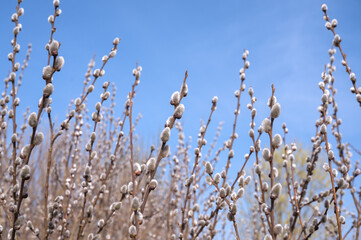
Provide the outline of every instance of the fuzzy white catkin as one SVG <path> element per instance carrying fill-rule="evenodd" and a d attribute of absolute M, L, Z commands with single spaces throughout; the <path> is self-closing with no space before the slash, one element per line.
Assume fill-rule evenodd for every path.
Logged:
<path fill-rule="evenodd" d="M 133 211 L 139 210 L 137 209 L 140 207 L 140 203 L 138 198 L 136 197 L 134 197 L 131 202 L 131 207 Z"/>
<path fill-rule="evenodd" d="M 34 128 L 35 127 L 37 126 L 37 114 L 34 112 L 30 114 L 28 118 L 28 122 L 29 126 Z"/>
<path fill-rule="evenodd" d="M 149 172 L 153 172 L 155 170 L 156 164 L 156 159 L 154 158 L 150 158 L 147 163 L 147 168 Z"/>
<path fill-rule="evenodd" d="M 59 7 L 60 3 L 60 1 L 58 0 L 54 0 L 53 3 L 54 7 Z"/>
<path fill-rule="evenodd" d="M 205 169 L 206 169 L 206 173 L 210 175 L 213 174 L 213 168 L 210 162 L 206 162 Z"/>
<path fill-rule="evenodd" d="M 276 136 L 275 134 L 272 140 L 272 143 L 273 147 L 277 148 L 280 147 L 281 143 L 282 145 L 282 136 L 281 138 L 280 134 L 276 134 Z"/>
<path fill-rule="evenodd" d="M 62 56 L 58 56 L 60 57 L 57 57 L 54 65 L 54 69 L 57 71 L 60 71 L 64 65 L 65 61 L 63 57 Z"/>
<path fill-rule="evenodd" d="M 114 46 L 115 45 L 118 45 L 120 41 L 120 38 L 116 37 L 113 41 Z"/>
<path fill-rule="evenodd" d="M 221 176 L 218 172 L 216 175 L 215 173 L 214 180 L 216 184 L 220 183 L 221 179 Z"/>
<path fill-rule="evenodd" d="M 334 36 L 333 43 L 336 47 L 337 46 L 339 45 L 341 41 L 341 37 L 337 34 Z"/>
<path fill-rule="evenodd" d="M 268 161 L 270 160 L 270 150 L 268 148 L 264 148 L 262 152 L 262 155 L 265 160 Z"/>
<path fill-rule="evenodd" d="M 24 165 L 21 170 L 21 174 L 20 172 L 21 178 L 25 179 L 29 179 L 30 177 L 30 167 L 28 165 Z"/>
<path fill-rule="evenodd" d="M 276 224 L 274 228 L 274 233 L 277 235 L 282 234 L 283 230 L 283 226 L 280 224 Z"/>
<path fill-rule="evenodd" d="M 265 236 L 263 240 L 272 240 L 272 236 L 269 234 L 265 235 Z"/>
<path fill-rule="evenodd" d="M 36 145 L 40 145 L 42 142 L 44 138 L 44 134 L 42 132 L 38 132 L 38 134 L 37 132 L 34 138 L 33 144 Z"/>
<path fill-rule="evenodd" d="M 271 112 L 271 118 L 278 118 L 280 116 L 281 108 L 280 104 L 279 103 L 275 103 L 272 107 Z"/>
<path fill-rule="evenodd" d="M 43 90 L 43 94 L 45 97 L 49 97 L 53 92 L 54 91 L 54 87 L 52 83 L 48 83 L 44 88 Z"/>
<path fill-rule="evenodd" d="M 169 140 L 170 136 L 170 129 L 171 128 L 168 127 L 164 128 L 161 134 L 161 138 L 162 142 L 167 142 Z"/>
<path fill-rule="evenodd" d="M 110 209 L 113 211 L 119 210 L 121 208 L 122 204 L 121 202 L 115 202 L 111 205 Z"/>
<path fill-rule="evenodd" d="M 212 103 L 215 104 L 218 102 L 218 97 L 216 96 L 215 95 L 212 99 Z"/>
<path fill-rule="evenodd" d="M 279 183 L 276 184 L 272 187 L 271 196 L 272 197 L 275 199 L 279 197 L 281 193 L 282 189 L 282 185 Z"/>
<path fill-rule="evenodd" d="M 115 57 L 116 53 L 116 50 L 111 51 L 109 54 L 110 59 L 111 58 Z"/>
<path fill-rule="evenodd" d="M 170 104 L 173 105 L 178 105 L 180 101 L 180 93 L 177 91 L 176 91 L 172 94 Z"/>
<path fill-rule="evenodd" d="M 51 23 L 55 22 L 54 21 L 54 16 L 52 15 L 51 14 L 48 18 L 48 22 Z"/>
<path fill-rule="evenodd" d="M 162 158 L 167 157 L 168 156 L 170 152 L 170 148 L 169 145 L 166 145 L 162 150 L 160 154 Z"/>
<path fill-rule="evenodd" d="M 322 124 L 320 129 L 320 133 L 323 134 L 325 134 L 327 132 L 327 128 L 325 124 Z"/>
<path fill-rule="evenodd" d="M 325 12 L 329 9 L 328 8 L 326 4 L 322 4 L 321 6 L 321 10 L 324 12 Z"/>
<path fill-rule="evenodd" d="M 57 56 L 58 55 L 58 51 L 59 47 L 60 46 L 58 41 L 54 40 L 53 39 L 49 46 L 49 53 L 54 56 Z"/>
<path fill-rule="evenodd" d="M 53 67 L 49 65 L 45 66 L 43 69 L 43 73 L 42 78 L 45 80 L 50 80 L 51 77 L 53 73 Z"/>
<path fill-rule="evenodd" d="M 351 78 L 349 79 L 355 82 L 356 81 L 356 77 L 355 73 L 351 72 L 353 73 L 350 73 L 349 77 Z"/>
<path fill-rule="evenodd" d="M 233 149 L 231 149 L 228 154 L 228 158 L 233 158 L 234 157 L 234 153 Z"/>
<path fill-rule="evenodd" d="M 156 179 L 152 179 L 149 184 L 149 186 L 150 190 L 154 190 L 158 185 L 158 183 Z"/>
<path fill-rule="evenodd" d="M 180 119 L 182 116 L 185 109 L 184 105 L 182 104 L 181 104 L 177 106 L 174 112 L 174 116 L 176 119 Z"/>
<path fill-rule="evenodd" d="M 271 130 L 271 126 L 270 121 L 268 118 L 265 118 L 262 122 L 262 127 L 263 131 L 267 133 Z"/>
<path fill-rule="evenodd" d="M 137 235 L 137 230 L 135 226 L 133 225 L 132 224 L 129 228 L 129 235 L 132 239 L 133 238 Z"/>

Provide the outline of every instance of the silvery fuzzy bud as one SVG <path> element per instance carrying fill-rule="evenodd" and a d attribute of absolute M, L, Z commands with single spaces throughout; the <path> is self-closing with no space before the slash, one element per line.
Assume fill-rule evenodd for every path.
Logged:
<path fill-rule="evenodd" d="M 13 33 L 15 35 L 19 34 L 19 33 L 21 29 L 20 27 L 16 26 L 15 28 L 14 26 Z"/>
<path fill-rule="evenodd" d="M 37 132 L 34 138 L 33 144 L 36 145 L 40 145 L 42 142 L 44 138 L 44 134 L 42 132 L 38 132 L 38 134 Z"/>
<path fill-rule="evenodd" d="M 276 134 L 276 136 L 275 134 L 272 140 L 272 146 L 276 148 L 280 147 L 280 146 L 282 143 L 282 136 L 281 138 L 280 134 Z"/>
<path fill-rule="evenodd" d="M 55 18 L 53 17 L 55 16 L 51 15 L 48 17 L 48 22 L 50 23 L 54 23 Z M 49 47 L 49 46 L 47 43 L 47 51 Z"/>
<path fill-rule="evenodd" d="M 147 168 L 149 172 L 153 172 L 155 170 L 156 166 L 156 159 L 152 157 L 152 158 L 149 159 L 147 163 Z"/>
<path fill-rule="evenodd" d="M 57 7 L 55 8 L 59 7 L 60 3 L 60 1 L 58 0 L 54 0 L 53 3 L 54 7 Z"/>
<path fill-rule="evenodd" d="M 100 73 L 100 69 L 95 69 L 93 73 L 94 78 L 95 77 L 99 77 Z"/>
<path fill-rule="evenodd" d="M 320 133 L 323 134 L 325 134 L 327 132 L 327 128 L 325 124 L 322 124 L 320 129 Z"/>
<path fill-rule="evenodd" d="M 30 179 L 30 167 L 28 165 L 24 165 L 21 170 L 21 173 L 20 174 L 22 179 L 26 180 Z"/>
<path fill-rule="evenodd" d="M 251 129 L 249 131 L 249 135 L 252 139 L 254 136 L 254 131 L 255 130 Z"/>
<path fill-rule="evenodd" d="M 87 89 L 87 92 L 91 93 L 94 89 L 94 85 L 90 85 Z"/>
<path fill-rule="evenodd" d="M 163 158 L 167 157 L 170 151 L 170 149 L 169 145 L 165 145 L 161 152 L 160 151 L 160 156 Z"/>
<path fill-rule="evenodd" d="M 335 46 L 339 46 L 339 45 L 341 41 L 341 37 L 337 34 L 334 36 L 333 43 Z"/>
<path fill-rule="evenodd" d="M 53 56 L 57 56 L 58 54 L 58 50 L 60 45 L 58 41 L 54 40 L 53 39 L 49 46 L 49 53 Z"/>
<path fill-rule="evenodd" d="M 97 224 L 98 228 L 103 228 L 105 223 L 103 219 L 100 219 Z"/>
<path fill-rule="evenodd" d="M 230 208 L 230 213 L 234 215 L 237 213 L 237 208 L 236 204 L 232 204 Z"/>
<path fill-rule="evenodd" d="M 116 37 L 113 41 L 114 46 L 115 45 L 118 45 L 120 41 L 120 38 Z"/>
<path fill-rule="evenodd" d="M 265 236 L 263 240 L 272 240 L 273 239 L 271 235 L 269 234 L 265 235 Z"/>
<path fill-rule="evenodd" d="M 137 211 L 139 209 L 140 205 L 139 199 L 136 197 L 134 197 L 131 202 L 131 207 L 133 211 Z"/>
<path fill-rule="evenodd" d="M 158 185 L 158 183 L 156 179 L 152 179 L 149 184 L 149 188 L 150 190 L 154 190 Z"/>
<path fill-rule="evenodd" d="M 58 56 L 60 57 L 57 57 L 54 65 L 54 69 L 57 71 L 60 71 L 64 65 L 65 61 L 63 57 L 62 56 Z"/>
<path fill-rule="evenodd" d="M 236 90 L 235 93 L 234 93 L 236 98 L 238 98 L 240 95 L 240 91 L 238 90 Z"/>
<path fill-rule="evenodd" d="M 35 127 L 37 126 L 37 114 L 34 112 L 30 114 L 28 118 L 28 122 L 29 126 L 34 128 Z"/>
<path fill-rule="evenodd" d="M 13 109 L 10 109 L 8 112 L 8 114 L 9 118 L 13 118 L 14 114 Z"/>
<path fill-rule="evenodd" d="M 331 24 L 333 28 L 336 28 L 338 24 L 338 21 L 336 19 L 332 19 Z"/>
<path fill-rule="evenodd" d="M 245 179 L 244 184 L 247 185 L 249 184 L 252 179 L 252 177 L 251 176 L 247 176 Z"/>
<path fill-rule="evenodd" d="M 77 106 L 77 107 L 81 105 L 81 99 L 80 98 L 76 98 L 74 102 L 75 106 Z"/>
<path fill-rule="evenodd" d="M 101 108 L 101 103 L 99 102 L 97 102 L 95 106 L 95 109 L 99 112 Z"/>
<path fill-rule="evenodd" d="M 214 178 L 214 182 L 217 184 L 219 184 L 221 180 L 221 176 L 218 172 L 217 174 L 215 174 Z"/>
<path fill-rule="evenodd" d="M 205 169 L 206 169 L 206 173 L 210 175 L 213 174 L 213 168 L 210 162 L 206 162 Z"/>
<path fill-rule="evenodd" d="M 261 167 L 258 163 L 255 167 L 255 173 L 259 175 L 261 174 Z"/>
<path fill-rule="evenodd" d="M 93 143 L 96 139 L 96 133 L 94 132 L 92 132 L 90 138 Z"/>
<path fill-rule="evenodd" d="M 274 228 L 274 233 L 277 235 L 282 234 L 283 230 L 283 226 L 280 224 L 276 224 Z"/>
<path fill-rule="evenodd" d="M 177 106 L 174 112 L 174 114 L 173 114 L 176 119 L 180 119 L 182 116 L 185 109 L 184 105 L 182 104 L 181 104 Z"/>
<path fill-rule="evenodd" d="M 263 131 L 267 133 L 271 130 L 271 126 L 270 121 L 268 118 L 265 118 L 262 122 L 262 127 Z"/>
<path fill-rule="evenodd" d="M 127 185 L 123 185 L 120 190 L 120 191 L 122 194 L 126 194 L 128 192 L 128 188 Z"/>
<path fill-rule="evenodd" d="M 42 78 L 45 80 L 50 80 L 52 76 L 53 72 L 53 67 L 49 65 L 45 66 L 43 69 L 43 73 Z"/>
<path fill-rule="evenodd" d="M 180 93 L 177 91 L 172 94 L 170 104 L 173 105 L 178 105 L 180 101 Z"/>
<path fill-rule="evenodd" d="M 111 58 L 115 57 L 116 53 L 117 53 L 116 50 L 112 50 L 109 54 L 110 59 Z"/>
<path fill-rule="evenodd" d="M 240 188 L 237 193 L 237 198 L 242 198 L 244 193 L 244 188 Z"/>
<path fill-rule="evenodd" d="M 264 148 L 262 152 L 262 155 L 265 160 L 265 161 L 269 161 L 270 159 L 270 150 L 268 148 Z"/>
<path fill-rule="evenodd" d="M 216 96 L 215 95 L 212 99 L 212 103 L 215 104 L 217 104 L 218 100 L 218 97 Z"/>
<path fill-rule="evenodd" d="M 234 157 L 234 153 L 233 149 L 231 149 L 228 154 L 228 158 L 233 158 Z"/>
<path fill-rule="evenodd" d="M 110 96 L 110 92 L 108 91 L 106 92 L 101 94 L 101 97 L 103 100 L 107 100 Z"/>
<path fill-rule="evenodd" d="M 328 159 L 332 160 L 333 158 L 334 160 L 334 152 L 331 150 L 329 150 L 328 153 Z"/>
<path fill-rule="evenodd" d="M 184 97 L 187 96 L 188 90 L 188 85 L 185 83 L 186 84 L 182 85 L 181 89 L 180 93 L 181 91 L 181 93 Z"/>
<path fill-rule="evenodd" d="M 161 134 L 161 138 L 162 142 L 167 142 L 169 140 L 170 136 L 170 129 L 171 128 L 168 127 L 164 128 Z"/>
<path fill-rule="evenodd" d="M 15 72 L 11 72 L 9 76 L 10 81 L 13 82 L 15 81 L 16 77 L 16 73 Z"/>
<path fill-rule="evenodd" d="M 325 12 L 329 9 L 328 8 L 326 4 L 322 4 L 321 9 L 324 13 Z"/>
<path fill-rule="evenodd" d="M 139 163 L 135 163 L 134 166 L 134 173 L 136 176 L 140 176 L 142 172 L 141 169 L 141 167 Z"/>
<path fill-rule="evenodd" d="M 112 203 L 112 204 L 110 208 L 111 211 L 115 211 L 120 209 L 122 205 L 122 203 L 120 202 L 116 202 Z"/>
<path fill-rule="evenodd" d="M 54 87 L 52 83 L 48 83 L 44 88 L 43 90 L 43 94 L 45 97 L 49 97 L 53 92 L 54 91 Z"/>
<path fill-rule="evenodd" d="M 280 196 L 282 189 L 282 185 L 279 183 L 278 183 L 274 185 L 271 191 L 271 198 L 276 199 Z"/>
<path fill-rule="evenodd" d="M 351 72 L 349 76 L 351 81 L 356 82 L 356 78 L 355 73 L 352 72 L 352 74 Z"/>
<path fill-rule="evenodd" d="M 281 110 L 281 107 L 279 103 L 275 103 L 272 107 L 271 112 L 271 118 L 278 118 L 280 114 Z"/>
<path fill-rule="evenodd" d="M 17 141 L 17 135 L 15 132 L 11 137 L 11 142 L 14 143 Z"/>
<path fill-rule="evenodd" d="M 132 225 L 129 227 L 129 235 L 131 238 L 135 238 L 137 235 L 137 231 L 136 226 Z"/>
<path fill-rule="evenodd" d="M 11 51 L 8 55 L 8 60 L 11 61 L 12 61 L 12 60 L 14 56 L 12 52 Z"/>
<path fill-rule="evenodd" d="M 225 198 L 226 196 L 226 191 L 223 187 L 221 188 L 219 193 L 221 198 Z"/>

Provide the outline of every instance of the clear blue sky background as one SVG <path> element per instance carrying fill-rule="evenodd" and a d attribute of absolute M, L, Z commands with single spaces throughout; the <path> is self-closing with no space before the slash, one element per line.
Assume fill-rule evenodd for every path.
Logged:
<path fill-rule="evenodd" d="M 61 1 L 62 14 L 56 21 L 57 31 L 53 37 L 62 42 L 60 53 L 65 59 L 65 66 L 61 72 L 56 73 L 54 81 L 55 89 L 53 108 L 60 121 L 64 118 L 69 100 L 78 96 L 81 91 L 85 72 L 90 58 L 96 53 L 96 66 L 100 66 L 102 56 L 111 49 L 113 37 L 118 36 L 122 38 L 117 56 L 107 65 L 105 79 L 115 82 L 119 93 L 117 99 L 119 114 L 123 111 L 123 102 L 133 80 L 131 72 L 137 60 L 143 67 L 141 81 L 135 101 L 135 113 L 141 112 L 144 117 L 138 129 L 148 144 L 153 140 L 172 110 L 169 104 L 169 98 L 172 92 L 179 89 L 185 70 L 189 71 L 189 95 L 184 101 L 186 110 L 183 120 L 187 134 L 194 135 L 198 132 L 199 119 L 208 117 L 211 98 L 216 94 L 219 98 L 219 107 L 213 119 L 213 130 L 219 121 L 225 121 L 223 139 L 230 135 L 235 103 L 233 93 L 239 86 L 239 70 L 242 65 L 241 55 L 244 48 L 249 49 L 251 66 L 247 73 L 246 88 L 252 85 L 259 100 L 256 104 L 258 111 L 258 124 L 267 114 L 266 101 L 270 94 L 270 84 L 275 83 L 277 97 L 282 106 L 282 112 L 279 123 L 286 122 L 289 128 L 289 138 L 298 140 L 308 144 L 310 138 L 314 133 L 314 123 L 318 116 L 316 109 L 320 102 L 321 93 L 317 86 L 322 71 L 328 60 L 328 51 L 332 40 L 331 32 L 325 29 L 320 8 L 322 1 L 212 1 Z M 19 19 L 24 28 L 19 37 L 21 48 L 20 57 L 25 57 L 27 43 L 32 42 L 33 50 L 20 93 L 23 107 L 30 105 L 34 111 L 44 83 L 41 77 L 42 67 L 46 65 L 47 55 L 44 47 L 49 38 L 50 28 L 47 18 L 53 11 L 52 1 L 26 0 L 22 3 L 26 14 Z M 343 39 L 342 43 L 352 69 L 361 78 L 361 54 L 360 1 L 328 1 L 330 17 L 339 19 L 339 26 L 336 30 Z M 349 90 L 351 84 L 340 63 L 340 54 L 336 53 L 336 85 L 338 89 L 337 100 L 343 122 L 342 128 L 343 138 L 361 149 L 360 135 L 361 110 Z M 13 25 L 9 18 L 16 7 L 16 1 L 0 1 L 0 62 L 3 79 L 11 64 L 7 61 Z M 242 141 L 250 142 L 246 136 L 250 116 L 246 106 L 250 99 L 245 93 L 242 97 L 242 107 L 239 131 Z M 99 94 L 93 94 L 92 99 L 97 102 Z M 242 150 L 242 157 L 247 147 Z"/>
<path fill-rule="evenodd" d="M 141 81 L 135 101 L 135 113 L 141 112 L 144 117 L 137 130 L 146 137 L 145 142 L 150 144 L 172 111 L 168 101 L 172 92 L 179 89 L 186 69 L 189 73 L 189 96 L 184 99 L 186 110 L 183 120 L 187 134 L 193 135 L 197 134 L 200 118 L 206 119 L 209 113 L 210 101 L 215 94 L 219 97 L 219 106 L 214 116 L 211 131 L 219 121 L 225 121 L 223 139 L 230 135 L 235 105 L 234 91 L 239 87 L 239 70 L 242 65 L 241 55 L 244 48 L 249 49 L 251 66 L 247 73 L 246 86 L 253 85 L 258 101 L 255 106 L 258 110 L 258 125 L 268 113 L 266 101 L 270 94 L 270 87 L 273 82 L 276 87 L 276 95 L 282 106 L 282 113 L 278 123 L 286 122 L 289 129 L 289 138 L 307 143 L 314 132 L 314 123 L 318 116 L 317 107 L 320 102 L 321 93 L 317 86 L 324 66 L 328 61 L 328 51 L 332 40 L 331 32 L 325 29 L 320 8 L 322 1 L 210 1 L 61 1 L 61 8 L 63 12 L 56 22 L 57 31 L 53 37 L 62 43 L 60 53 L 65 59 L 65 65 L 62 71 L 55 74 L 53 104 L 54 113 L 60 120 L 64 118 L 69 100 L 78 96 L 82 88 L 84 76 L 90 58 L 96 53 L 96 66 L 101 67 L 101 57 L 109 52 L 114 36 L 122 37 L 117 56 L 106 67 L 106 75 L 100 81 L 109 80 L 115 82 L 118 88 L 117 108 L 119 115 L 123 110 L 123 103 L 133 81 L 131 72 L 137 60 L 143 68 Z M 29 105 L 34 112 L 44 84 L 41 77 L 42 67 L 46 65 L 47 55 L 44 47 L 50 36 L 50 25 L 47 21 L 48 16 L 53 13 L 52 1 L 26 0 L 22 3 L 26 14 L 20 18 L 23 28 L 19 36 L 21 46 L 20 59 L 25 56 L 27 43 L 32 42 L 33 50 L 20 93 L 22 108 Z M 328 1 L 330 18 L 338 18 L 339 24 L 336 30 L 341 36 L 343 47 L 353 71 L 361 78 L 361 27 L 361 1 Z M 336 76 L 337 100 L 343 122 L 342 128 L 343 138 L 361 149 L 360 135 L 361 110 L 349 89 L 351 84 L 340 62 L 339 51 L 336 55 Z M 13 25 L 10 18 L 18 1 L 0 1 L 0 56 L 1 74 L 4 79 L 10 67 L 7 56 L 11 49 L 10 43 Z M 245 136 L 236 142 L 249 141 L 246 135 L 250 118 L 246 105 L 249 101 L 248 94 L 243 94 L 241 117 L 238 127 L 240 136 Z M 95 93 L 91 97 L 97 102 L 99 94 Z"/>
<path fill-rule="evenodd" d="M 249 49 L 251 66 L 247 73 L 246 86 L 253 85 L 258 101 L 255 106 L 258 110 L 257 125 L 268 115 L 267 100 L 271 92 L 270 84 L 275 83 L 277 98 L 282 107 L 282 114 L 277 123 L 277 131 L 281 131 L 281 122 L 286 122 L 289 129 L 289 139 L 295 139 L 309 146 L 309 138 L 315 134 L 314 124 L 318 116 L 317 107 L 320 103 L 321 92 L 317 86 L 325 64 L 329 61 L 328 52 L 333 36 L 324 26 L 323 14 L 320 8 L 323 1 L 314 0 L 302 1 L 130 1 L 63 1 L 60 6 L 63 12 L 56 22 L 57 31 L 53 37 L 62 43 L 59 54 L 65 57 L 65 67 L 54 78 L 55 92 L 53 98 L 54 113 L 60 120 L 64 119 L 70 99 L 78 97 L 83 85 L 84 74 L 91 56 L 96 53 L 96 66 L 101 67 L 101 57 L 109 52 L 114 37 L 118 36 L 122 38 L 117 56 L 106 67 L 106 76 L 99 81 L 109 80 L 115 82 L 118 88 L 117 104 L 118 116 L 123 112 L 123 103 L 133 81 L 132 71 L 137 60 L 143 68 L 140 85 L 136 96 L 134 112 L 144 114 L 137 131 L 148 145 L 159 138 L 157 134 L 172 111 L 169 101 L 172 91 L 179 90 L 186 68 L 189 73 L 189 96 L 183 100 L 186 108 L 183 120 L 186 134 L 196 136 L 199 126 L 199 119 L 208 117 L 212 97 L 217 95 L 219 99 L 218 109 L 214 116 L 208 137 L 209 142 L 219 121 L 225 122 L 221 140 L 225 140 L 230 135 L 236 103 L 233 92 L 240 87 L 239 70 L 243 63 L 241 57 L 244 48 Z M 24 0 L 25 15 L 19 19 L 24 27 L 19 36 L 21 47 L 21 58 L 25 56 L 27 42 L 32 42 L 33 50 L 20 93 L 22 108 L 29 105 L 34 112 L 44 84 L 41 75 L 47 60 L 47 54 L 44 47 L 49 40 L 50 28 L 47 18 L 53 11 L 52 1 Z M 336 30 L 342 36 L 342 45 L 352 69 L 361 83 L 361 13 L 361 1 L 350 0 L 346 1 L 327 1 L 330 18 L 337 18 L 339 25 Z M 340 63 L 341 57 L 338 51 L 336 57 L 336 99 L 339 105 L 339 116 L 343 119 L 342 130 L 344 140 L 361 149 L 360 135 L 361 109 L 349 89 L 352 84 Z M 1 75 L 4 79 L 10 67 L 7 56 L 11 49 L 10 43 L 13 25 L 10 19 L 17 1 L 0 1 L 0 57 Z M 249 98 L 245 93 L 242 97 L 241 114 L 237 129 L 240 136 L 235 145 L 236 161 L 243 162 L 243 156 L 248 150 L 250 141 L 247 135 L 251 115 L 246 108 Z M 93 94 L 91 103 L 98 101 L 98 92 Z M 100 88 L 100 81 L 96 87 Z"/>

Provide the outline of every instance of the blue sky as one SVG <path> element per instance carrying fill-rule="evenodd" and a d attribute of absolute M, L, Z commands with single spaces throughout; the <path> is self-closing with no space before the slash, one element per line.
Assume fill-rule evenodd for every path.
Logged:
<path fill-rule="evenodd" d="M 295 139 L 309 146 L 309 139 L 314 133 L 314 124 L 318 116 L 317 107 L 320 102 L 321 92 L 317 87 L 323 67 L 328 61 L 328 52 L 332 39 L 331 33 L 325 29 L 320 7 L 323 1 L 310 0 L 305 1 L 92 1 L 61 1 L 62 14 L 56 21 L 57 31 L 53 37 L 62 43 L 60 53 L 65 59 L 65 66 L 54 78 L 53 112 L 59 121 L 63 119 L 70 99 L 78 97 L 83 85 L 84 75 L 90 58 L 96 53 L 96 66 L 100 66 L 102 56 L 111 50 L 113 37 L 122 37 L 117 56 L 106 67 L 106 75 L 101 81 L 109 80 L 116 83 L 118 89 L 117 104 L 118 115 L 122 114 L 124 101 L 133 81 L 131 73 L 137 60 L 143 68 L 140 84 L 134 104 L 134 113 L 143 113 L 143 118 L 137 130 L 147 144 L 152 144 L 168 116 L 173 112 L 168 100 L 173 91 L 179 90 L 186 69 L 189 73 L 189 95 L 184 100 L 186 110 L 183 119 L 186 134 L 196 136 L 200 120 L 208 117 L 212 97 L 217 95 L 219 99 L 218 109 L 214 116 L 208 139 L 212 138 L 219 121 L 225 122 L 221 138 L 222 142 L 230 135 L 236 103 L 233 92 L 240 87 L 239 70 L 243 63 L 241 57 L 243 49 L 249 49 L 251 66 L 247 72 L 246 87 L 253 86 L 258 101 L 255 106 L 258 110 L 257 125 L 269 114 L 265 103 L 271 92 L 270 84 L 275 83 L 277 97 L 283 109 L 277 127 L 280 132 L 282 122 L 286 122 L 289 129 L 289 139 Z M 20 20 L 23 26 L 19 39 L 21 46 L 20 59 L 25 56 L 27 42 L 32 42 L 33 46 L 29 67 L 26 71 L 20 95 L 22 109 L 29 105 L 34 112 L 44 84 L 40 73 L 47 60 L 47 54 L 44 47 L 50 36 L 50 25 L 47 21 L 48 16 L 53 13 L 52 1 L 26 0 L 22 4 L 26 13 Z M 336 30 L 342 37 L 342 45 L 352 69 L 360 79 L 361 73 L 361 28 L 360 1 L 350 0 L 346 1 L 327 1 L 330 17 L 338 19 L 339 25 Z M 339 105 L 339 115 L 343 120 L 342 131 L 344 140 L 361 149 L 360 134 L 361 110 L 349 90 L 351 84 L 340 62 L 340 53 L 336 53 L 336 99 Z M 7 56 L 11 49 L 10 43 L 13 25 L 10 18 L 18 1 L 0 1 L 0 56 L 1 74 L 4 79 L 10 67 Z M 250 100 L 246 93 L 242 97 L 241 114 L 237 129 L 240 136 L 235 145 L 236 158 L 242 159 L 248 148 L 250 141 L 247 135 L 251 115 L 245 107 Z M 99 95 L 97 91 L 91 96 L 90 104 L 98 101 Z M 100 81 L 96 87 L 100 88 Z"/>

